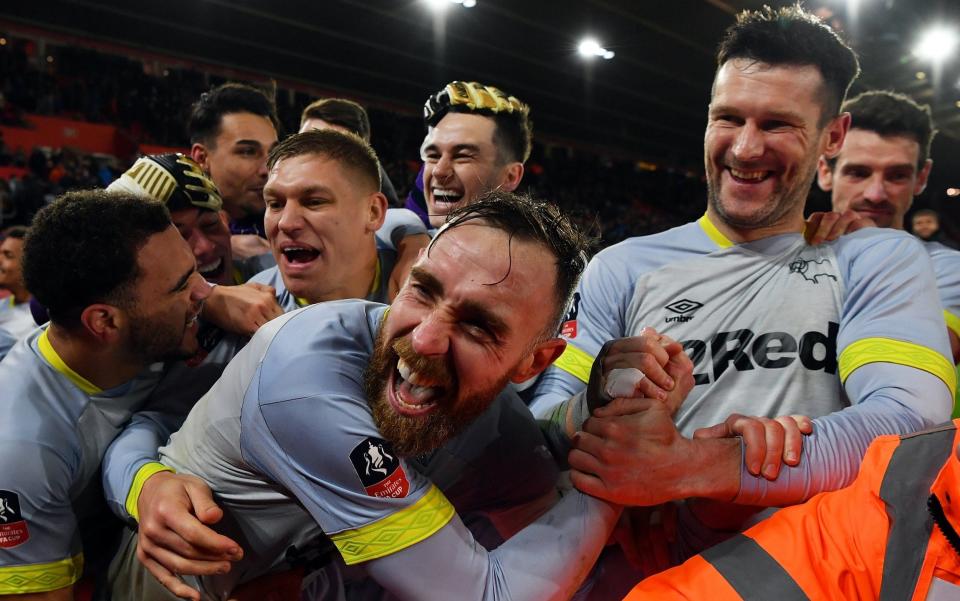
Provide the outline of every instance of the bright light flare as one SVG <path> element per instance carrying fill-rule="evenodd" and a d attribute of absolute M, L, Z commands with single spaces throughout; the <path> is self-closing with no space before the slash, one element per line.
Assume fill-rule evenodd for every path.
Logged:
<path fill-rule="evenodd" d="M 951 197 L 955 197 L 960 196 L 960 188 L 948 188 L 946 191 L 947 196 Z"/>
<path fill-rule="evenodd" d="M 919 43 L 913 48 L 913 54 L 918 58 L 938 62 L 952 56 L 956 49 L 959 40 L 956 31 L 941 27 L 936 27 L 925 32 L 921 37 Z"/>
<path fill-rule="evenodd" d="M 438 13 L 446 11 L 451 5 L 455 4 L 460 5 L 466 8 L 471 8 L 476 6 L 478 0 L 423 0 L 427 6 Z"/>
<path fill-rule="evenodd" d="M 578 53 L 585 58 L 601 57 L 607 60 L 611 59 L 615 56 L 614 52 L 602 47 L 597 40 L 590 38 L 584 38 L 578 46 Z"/>

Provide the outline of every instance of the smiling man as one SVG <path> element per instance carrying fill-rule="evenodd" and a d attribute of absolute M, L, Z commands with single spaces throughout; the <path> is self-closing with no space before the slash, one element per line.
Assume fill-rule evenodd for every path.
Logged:
<path fill-rule="evenodd" d="M 604 503 L 573 492 L 531 525 L 490 554 L 475 542 L 444 495 L 411 466 L 411 454 L 434 450 L 483 412 L 506 381 L 522 381 L 541 371 L 562 351 L 563 343 L 552 336 L 585 259 L 582 236 L 551 207 L 507 194 L 496 194 L 455 214 L 416 265 L 406 285 L 390 307 L 357 301 L 320 304 L 276 319 L 259 332 L 190 415 L 180 432 L 162 452 L 164 462 L 179 472 L 200 476 L 212 486 L 226 513 L 221 530 L 250 551 L 224 575 L 215 564 L 210 576 L 187 580 L 210 596 L 225 597 L 243 580 L 286 567 L 290 560 L 330 540 L 343 563 L 361 566 L 367 574 L 399 599 L 494 599 L 509 592 L 515 600 L 569 597 L 607 538 L 618 512 Z M 115 565 L 114 598 L 165 599 L 173 598 L 136 560 L 130 544 Z M 168 572 L 162 583 L 176 588 L 178 580 Z"/>
<path fill-rule="evenodd" d="M 508 96 L 497 88 L 473 82 L 453 81 L 428 99 L 423 110 L 428 131 L 421 147 L 421 157 L 424 162 L 423 179 L 425 199 L 431 226 L 438 229 L 445 221 L 448 213 L 473 201 L 491 190 L 514 191 L 519 184 L 525 171 L 523 165 L 531 153 L 532 127 L 529 118 L 529 106 L 512 96 Z"/>
<path fill-rule="evenodd" d="M 594 360 L 606 371 L 631 354 L 648 353 L 647 376 L 636 385 L 634 394 L 657 397 L 674 384 L 659 367 L 666 359 L 655 343 L 659 332 L 681 342 L 695 364 L 696 385 L 672 420 L 662 412 L 643 411 L 629 417 L 602 411 L 587 421 L 569 457 L 574 483 L 584 491 L 630 505 L 647 505 L 694 496 L 746 505 L 777 506 L 799 502 L 818 492 L 850 484 L 869 442 L 879 434 L 911 432 L 948 419 L 956 379 L 938 306 L 933 272 L 918 241 L 901 232 L 871 228 L 813 248 L 802 237 L 804 205 L 820 156 L 834 157 L 842 146 L 850 117 L 839 109 L 858 68 L 855 56 L 830 28 L 798 7 L 743 12 L 720 44 L 703 144 L 708 193 L 706 214 L 698 221 L 656 235 L 632 239 L 602 251 L 588 265 L 565 327 L 568 349 L 539 382 L 534 410 L 565 426 L 574 416 L 584 420 L 595 397 L 587 385 Z M 718 541 L 741 527 L 735 507 L 697 502 L 663 508 L 681 514 L 678 536 L 667 553 L 674 561 Z M 756 421 L 771 429 L 771 451 L 764 461 L 744 461 L 737 439 L 692 438 L 699 429 L 722 423 L 713 433 L 731 434 Z M 813 416 L 813 433 L 800 442 L 793 414 Z M 782 443 L 785 430 L 794 440 L 781 470 Z"/>
<path fill-rule="evenodd" d="M 380 302 L 388 301 L 388 281 L 396 259 L 396 251 L 377 248 L 375 233 L 382 224 L 387 207 L 386 197 L 380 192 L 378 161 L 372 149 L 355 135 L 329 129 L 305 132 L 290 137 L 275 149 L 268 158 L 269 176 L 265 189 L 266 211 L 264 222 L 271 252 L 278 265 L 257 275 L 251 282 L 273 285 L 282 308 L 288 310 L 323 301 L 348 298 L 360 298 Z"/>
<path fill-rule="evenodd" d="M 15 347 L 0 365 L 0 457 L 6 458 L 0 479 L 0 503 L 13 511 L 4 521 L 0 545 L 0 595 L 32 594 L 31 599 L 72 599 L 72 588 L 85 567 L 103 569 L 103 558 L 89 551 L 113 537 L 109 522 L 92 517 L 101 505 L 97 472 L 106 447 L 145 398 L 146 383 L 137 376 L 152 362 L 190 356 L 198 350 L 197 317 L 210 288 L 198 274 L 192 253 L 171 223 L 164 205 L 129 195 L 87 191 L 65 195 L 38 213 L 24 247 L 23 274 L 28 287 L 49 312 L 51 322 Z M 96 527 L 81 537 L 81 528 Z"/>
<path fill-rule="evenodd" d="M 2 360 L 12 343 L 24 337 L 36 327 L 30 308 L 30 294 L 23 280 L 21 265 L 24 239 L 28 230 L 22 226 L 14 226 L 4 231 L 4 236 L 0 242 L 0 289 L 5 289 L 10 293 L 8 297 L 0 299 L 0 331 L 3 335 L 3 339 L 0 343 L 0 360 Z"/>

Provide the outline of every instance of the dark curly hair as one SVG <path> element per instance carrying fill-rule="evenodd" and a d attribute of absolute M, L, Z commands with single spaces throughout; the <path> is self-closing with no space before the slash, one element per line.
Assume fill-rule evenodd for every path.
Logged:
<path fill-rule="evenodd" d="M 77 328 L 82 311 L 91 304 L 101 301 L 124 307 L 130 303 L 130 289 L 139 275 L 137 253 L 151 236 L 171 227 L 170 214 L 162 203 L 125 193 L 108 192 L 101 190 L 85 190 L 67 193 L 37 213 L 25 240 L 23 252 L 23 277 L 27 287 L 40 303 L 46 307 L 53 323 L 69 329 Z"/>

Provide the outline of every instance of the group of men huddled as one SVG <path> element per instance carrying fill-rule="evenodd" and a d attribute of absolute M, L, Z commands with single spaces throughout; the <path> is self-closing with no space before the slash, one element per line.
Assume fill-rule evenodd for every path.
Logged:
<path fill-rule="evenodd" d="M 529 106 L 491 86 L 455 81 L 426 101 L 422 182 L 429 225 L 404 210 L 387 210 L 392 188 L 369 144 L 369 125 L 359 105 L 339 99 L 319 100 L 304 111 L 300 132 L 279 142 L 272 102 L 256 89 L 229 83 L 201 96 L 190 117 L 191 153 L 142 157 L 108 189 L 69 193 L 41 211 L 28 231 L 11 236 L 18 282 L 0 318 L 24 322 L 30 297 L 50 323 L 21 330 L 0 365 L 0 594 L 26 599 L 298 599 L 701 599 L 956 598 L 960 591 L 960 528 L 958 430 L 950 419 L 960 356 L 960 253 L 903 233 L 904 216 L 930 174 L 930 112 L 898 93 L 869 92 L 844 102 L 859 69 L 855 55 L 831 29 L 798 7 L 743 12 L 720 43 L 704 142 L 709 203 L 697 222 L 612 246 L 589 259 L 590 239 L 551 204 L 517 194 L 531 142 Z M 803 217 L 813 178 L 832 195 L 835 212 Z"/>

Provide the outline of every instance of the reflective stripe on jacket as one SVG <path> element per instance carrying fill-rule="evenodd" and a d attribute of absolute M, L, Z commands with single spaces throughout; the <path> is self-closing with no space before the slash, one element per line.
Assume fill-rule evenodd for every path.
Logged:
<path fill-rule="evenodd" d="M 856 481 L 847 488 L 817 495 L 804 504 L 784 509 L 769 519 L 674 568 L 645 580 L 635 587 L 624 601 L 675 599 L 743 600 L 872 599 L 887 601 L 960 599 L 960 463 L 957 453 L 959 419 L 945 426 L 902 437 L 886 436 L 878 438 L 869 448 Z"/>

